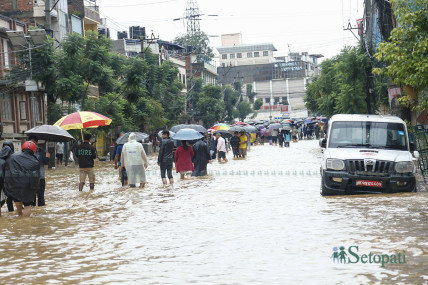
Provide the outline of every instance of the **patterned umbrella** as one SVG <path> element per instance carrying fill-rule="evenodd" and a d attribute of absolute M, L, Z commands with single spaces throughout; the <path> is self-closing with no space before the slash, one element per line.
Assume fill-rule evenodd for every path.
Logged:
<path fill-rule="evenodd" d="M 99 114 L 95 112 L 85 111 L 80 112 L 76 112 L 65 116 L 56 122 L 54 125 L 62 128 L 66 130 L 75 129 L 93 128 L 110 125 L 112 121 L 111 119 L 103 115 Z"/>
<path fill-rule="evenodd" d="M 225 131 L 229 130 L 230 126 L 226 124 L 222 123 L 218 123 L 220 124 L 216 124 L 210 128 L 210 129 L 214 131 L 214 132 L 220 130 L 227 130 Z"/>

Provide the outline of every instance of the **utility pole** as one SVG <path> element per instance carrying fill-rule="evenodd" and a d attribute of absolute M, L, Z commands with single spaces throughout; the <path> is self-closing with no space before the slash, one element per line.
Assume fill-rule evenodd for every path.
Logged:
<path fill-rule="evenodd" d="M 50 10 L 51 12 L 50 4 L 50 0 L 45 0 L 45 30 L 51 30 L 51 17 Z"/>
<path fill-rule="evenodd" d="M 365 69 L 366 81 L 366 98 L 367 114 L 375 114 L 375 104 L 376 102 L 374 88 L 374 78 L 372 73 L 373 63 L 372 65 L 373 60 L 371 54 L 370 55 L 372 45 L 373 25 L 371 19 L 372 12 L 374 8 L 371 1 L 365 1 L 365 16 L 366 24 L 361 31 L 360 38 L 352 31 L 360 29 L 357 27 L 352 27 L 351 23 L 348 20 L 348 24 L 346 28 L 344 26 L 343 30 L 351 31 L 351 32 L 357 40 L 363 41 L 364 47 L 370 63 L 368 67 Z"/>

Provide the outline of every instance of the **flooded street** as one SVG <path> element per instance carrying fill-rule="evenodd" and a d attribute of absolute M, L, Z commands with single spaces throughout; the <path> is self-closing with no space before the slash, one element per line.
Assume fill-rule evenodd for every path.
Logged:
<path fill-rule="evenodd" d="M 317 140 L 294 143 L 288 150 L 266 145 L 252 147 L 247 160 L 233 160 L 229 151 L 229 164 L 220 164 L 216 161 L 208 165 L 210 175 L 205 178 L 180 181 L 178 175 L 174 186 L 163 187 L 154 155 L 150 159 L 148 183 L 144 189 L 122 187 L 111 162 L 98 162 L 95 190 L 91 192 L 86 184 L 83 192 L 78 192 L 78 169 L 74 167 L 62 167 L 47 171 L 46 208 L 33 208 L 32 218 L 18 218 L 15 213 L 7 213 L 6 205 L 2 209 L 0 243 L 0 284 L 118 284 L 335 284 L 428 284 L 428 192 L 420 185 L 420 192 L 380 195 L 321 197 L 319 167 L 321 153 Z M 359 246 L 359 255 L 370 253 L 390 255 L 405 251 L 405 263 L 390 264 L 366 263 L 342 264 L 332 263 L 333 247 Z"/>

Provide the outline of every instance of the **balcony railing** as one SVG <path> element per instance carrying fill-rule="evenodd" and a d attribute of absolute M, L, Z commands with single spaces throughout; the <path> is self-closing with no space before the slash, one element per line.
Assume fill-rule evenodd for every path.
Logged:
<path fill-rule="evenodd" d="M 100 17 L 100 15 L 98 11 L 98 6 L 85 6 L 85 17 L 90 19 L 99 23 L 101 22 Z"/>

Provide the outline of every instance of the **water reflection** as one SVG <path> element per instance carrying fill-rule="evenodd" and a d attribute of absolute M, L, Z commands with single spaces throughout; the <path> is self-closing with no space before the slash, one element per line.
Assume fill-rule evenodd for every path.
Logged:
<path fill-rule="evenodd" d="M 78 168 L 58 168 L 47 173 L 46 208 L 35 208 L 30 219 L 19 219 L 13 214 L 6 213 L 0 218 L 2 254 L 0 258 L 0 276 L 2 284 L 30 282 L 36 284 L 54 283 L 69 284 L 106 284 L 117 283 L 178 284 L 189 283 L 214 284 L 276 284 L 385 283 L 421 284 L 427 281 L 428 247 L 426 239 L 428 220 L 428 192 L 377 195 L 330 197 L 326 198 L 319 195 L 320 179 L 318 175 L 300 175 L 300 170 L 315 172 L 319 169 L 320 152 L 315 141 L 293 143 L 291 149 L 281 149 L 267 145 L 253 147 L 246 161 L 232 160 L 226 164 L 211 163 L 208 168 L 220 173 L 201 179 L 177 180 L 173 186 L 164 187 L 159 176 L 148 176 L 148 182 L 143 190 L 120 186 L 116 170 L 107 162 L 97 163 L 97 181 L 94 191 L 89 191 L 87 185 L 82 193 L 78 191 Z M 377 264 L 334 264 L 330 258 L 333 246 L 359 245 L 361 253 L 388 253 L 405 250 L 407 264 L 389 264 L 382 268 Z M 297 171 L 297 175 L 271 175 L 272 170 Z M 229 175 L 233 171 L 256 171 L 254 175 Z M 157 171 L 156 160 L 151 157 L 149 171 Z M 258 170 L 269 171 L 259 175 Z"/>

